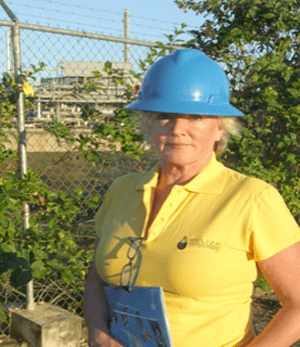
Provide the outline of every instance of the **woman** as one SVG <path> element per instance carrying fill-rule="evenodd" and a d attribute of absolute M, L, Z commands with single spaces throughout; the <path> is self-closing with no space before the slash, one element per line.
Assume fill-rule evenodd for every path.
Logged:
<path fill-rule="evenodd" d="M 143 125 L 154 144 L 159 156 L 159 164 L 147 173 L 127 175 L 116 180 L 107 192 L 105 200 L 96 216 L 96 231 L 98 236 L 95 247 L 95 256 L 86 286 L 84 302 L 84 310 L 89 330 L 90 346 L 121 347 L 120 343 L 110 337 L 106 325 L 106 309 L 102 285 L 120 285 L 120 275 L 124 264 L 128 263 L 127 253 L 129 248 L 128 237 L 143 237 L 141 248 L 143 258 L 136 286 L 163 286 L 174 347 L 191 346 L 219 347 L 223 346 L 280 347 L 289 346 L 300 338 L 300 235 L 299 228 L 277 191 L 265 182 L 245 176 L 225 167 L 216 160 L 216 155 L 224 150 L 229 134 L 237 132 L 236 119 L 243 114 L 229 104 L 229 88 L 225 74 L 219 66 L 198 50 L 176 50 L 171 54 L 157 61 L 146 74 L 137 100 L 127 107 L 131 109 L 143 111 Z M 263 332 L 255 338 L 252 327 L 251 297 L 254 282 L 259 276 L 261 271 L 283 304 L 282 308 Z"/>

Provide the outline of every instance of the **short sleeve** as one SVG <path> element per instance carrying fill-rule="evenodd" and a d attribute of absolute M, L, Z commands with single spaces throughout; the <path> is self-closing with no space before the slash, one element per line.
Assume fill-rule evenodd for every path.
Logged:
<path fill-rule="evenodd" d="M 268 258 L 282 250 L 292 245 L 300 240 L 300 229 L 281 196 L 277 190 L 273 186 L 268 186 L 256 199 L 251 215 L 250 228 L 250 248 L 254 258 L 257 261 L 263 260 Z"/>
<path fill-rule="evenodd" d="M 105 195 L 104 201 L 102 203 L 95 215 L 95 227 L 96 235 L 100 238 L 101 238 L 103 230 L 102 226 L 104 218 L 108 210 L 110 204 L 113 199 L 114 193 L 116 190 L 115 185 L 116 187 L 116 179 L 111 185 L 107 191 Z"/>

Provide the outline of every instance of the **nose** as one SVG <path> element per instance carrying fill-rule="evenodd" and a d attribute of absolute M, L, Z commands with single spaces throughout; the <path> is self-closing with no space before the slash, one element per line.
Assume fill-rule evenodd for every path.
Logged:
<path fill-rule="evenodd" d="M 188 124 L 188 120 L 184 118 L 180 117 L 177 117 L 173 119 L 169 122 L 170 131 L 174 136 L 183 135 L 186 131 L 187 126 Z"/>

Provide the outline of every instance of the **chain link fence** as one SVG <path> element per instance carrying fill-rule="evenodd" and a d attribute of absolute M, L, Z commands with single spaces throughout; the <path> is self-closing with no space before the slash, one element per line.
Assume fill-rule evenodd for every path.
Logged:
<path fill-rule="evenodd" d="M 132 69 L 139 73 L 139 60 L 145 59 L 150 48 L 157 45 L 148 43 L 76 32 L 19 23 L 22 71 L 32 70 L 31 64 L 38 66 L 42 61 L 46 66 L 35 75 L 36 79 L 34 83 L 30 82 L 36 94 L 37 98 L 33 108 L 26 111 L 25 118 L 27 168 L 38 172 L 39 177 L 54 191 L 64 190 L 69 196 L 75 193 L 78 186 L 82 187 L 85 196 L 104 196 L 106 190 L 114 179 L 129 172 L 141 172 L 150 168 L 156 161 L 155 154 L 150 151 L 139 161 L 125 157 L 118 151 L 113 153 L 104 145 L 101 166 L 92 166 L 88 161 L 78 157 L 69 145 L 58 142 L 54 136 L 44 130 L 44 125 L 55 120 L 68 126 L 76 136 L 82 134 L 88 135 L 91 131 L 89 122 L 82 119 L 81 114 L 87 105 L 99 111 L 102 122 L 110 122 L 117 107 L 126 102 L 124 96 L 124 86 L 117 84 L 104 73 L 105 62 L 112 61 L 112 68 L 123 68 L 125 80 Z M 34 296 L 36 302 L 45 301 L 64 308 L 82 316 L 82 298 L 84 287 L 84 281 L 79 279 L 75 287 L 66 284 L 53 273 L 46 281 L 34 281 Z M 0 49 L 2 53 L 0 60 L 0 71 L 14 73 L 14 60 L 11 27 L 16 24 L 0 20 Z M 26 288 L 17 289 L 10 286 L 8 278 L 2 277 L 0 284 L 0 308 L 6 310 L 10 307 L 19 307 L 26 302 Z M 93 227 L 93 217 L 94 211 L 90 211 L 87 218 L 78 222 L 74 235 L 88 252 L 93 252 L 93 243 L 95 239 Z M 103 76 L 103 90 L 75 97 L 72 91 L 77 82 L 84 83 L 88 77 L 93 77 L 93 71 L 99 71 Z M 9 168 L 18 171 L 18 161 L 7 161 L 0 165 L 0 176 Z M 9 334 L 8 324 L 0 321 L 0 337 Z M 11 141 L 7 146 L 14 150 L 18 150 L 16 140 L 11 136 Z M 16 130 L 17 118 L 12 123 Z M 87 272 L 89 267 L 81 270 Z"/>

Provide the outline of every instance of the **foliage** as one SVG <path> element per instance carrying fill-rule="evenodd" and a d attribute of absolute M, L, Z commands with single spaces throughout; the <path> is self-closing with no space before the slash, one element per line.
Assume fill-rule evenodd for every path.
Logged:
<path fill-rule="evenodd" d="M 88 209 L 95 209 L 98 205 L 100 197 L 86 198 L 83 194 L 82 188 L 78 187 L 74 195 L 68 196 L 62 191 L 55 193 L 51 191 L 47 185 L 37 178 L 37 173 L 30 170 L 21 177 L 17 172 L 8 169 L 0 179 L 0 280 L 9 274 L 11 284 L 16 287 L 22 286 L 34 278 L 44 278 L 53 271 L 57 272 L 66 283 L 74 282 L 76 277 L 85 277 L 85 269 L 91 261 L 91 254 L 85 254 L 85 250 L 80 248 L 74 240 L 74 231 Z M 33 72 L 16 77 L 4 74 L 0 86 L 0 106 L 2 115 L 0 127 L 0 163 L 17 158 L 16 152 L 6 148 L 9 133 L 18 138 L 12 130 L 12 125 L 15 121 L 16 113 L 16 104 L 25 81 L 44 66 L 40 63 L 41 67 L 37 69 L 32 65 Z M 25 109 L 29 110 L 33 105 L 35 96 L 25 96 Z M 24 222 L 23 215 L 26 211 L 26 205 L 31 209 L 27 226 Z M 0 310 L 0 320 L 6 321 L 4 310 Z"/>
<path fill-rule="evenodd" d="M 81 271 L 85 268 L 85 264 L 79 259 L 84 251 L 79 249 L 74 241 L 74 229 L 77 223 L 82 217 L 83 205 L 96 209 L 99 198 L 92 198 L 86 202 L 81 187 L 77 188 L 76 194 L 68 196 L 63 192 L 55 193 L 51 192 L 45 183 L 38 179 L 36 173 L 29 170 L 22 180 L 12 172 L 7 172 L 8 176 L 2 179 L 0 187 L 1 210 L 0 219 L 1 224 L 0 239 L 0 274 L 9 271 L 11 284 L 16 287 L 27 283 L 32 277 L 39 278 L 44 278 L 54 270 L 58 271 L 66 282 L 70 283 L 76 275 L 82 275 Z M 30 205 L 30 211 L 29 226 L 24 229 L 22 211 L 25 203 Z"/>
<path fill-rule="evenodd" d="M 300 223 L 300 151 L 299 147 L 300 135 L 300 108 L 299 104 L 300 90 L 300 0 L 268 0 L 264 1 L 250 0 L 206 0 L 199 2 L 188 0 L 176 0 L 177 5 L 185 11 L 192 10 L 199 14 L 203 14 L 206 19 L 197 31 L 192 31 L 194 37 L 186 46 L 200 48 L 209 56 L 220 63 L 225 70 L 230 81 L 232 97 L 230 102 L 243 111 L 246 115 L 242 120 L 244 126 L 241 138 L 234 137 L 223 159 L 228 165 L 245 174 L 263 179 L 273 185 L 279 190 L 296 220 Z"/>

